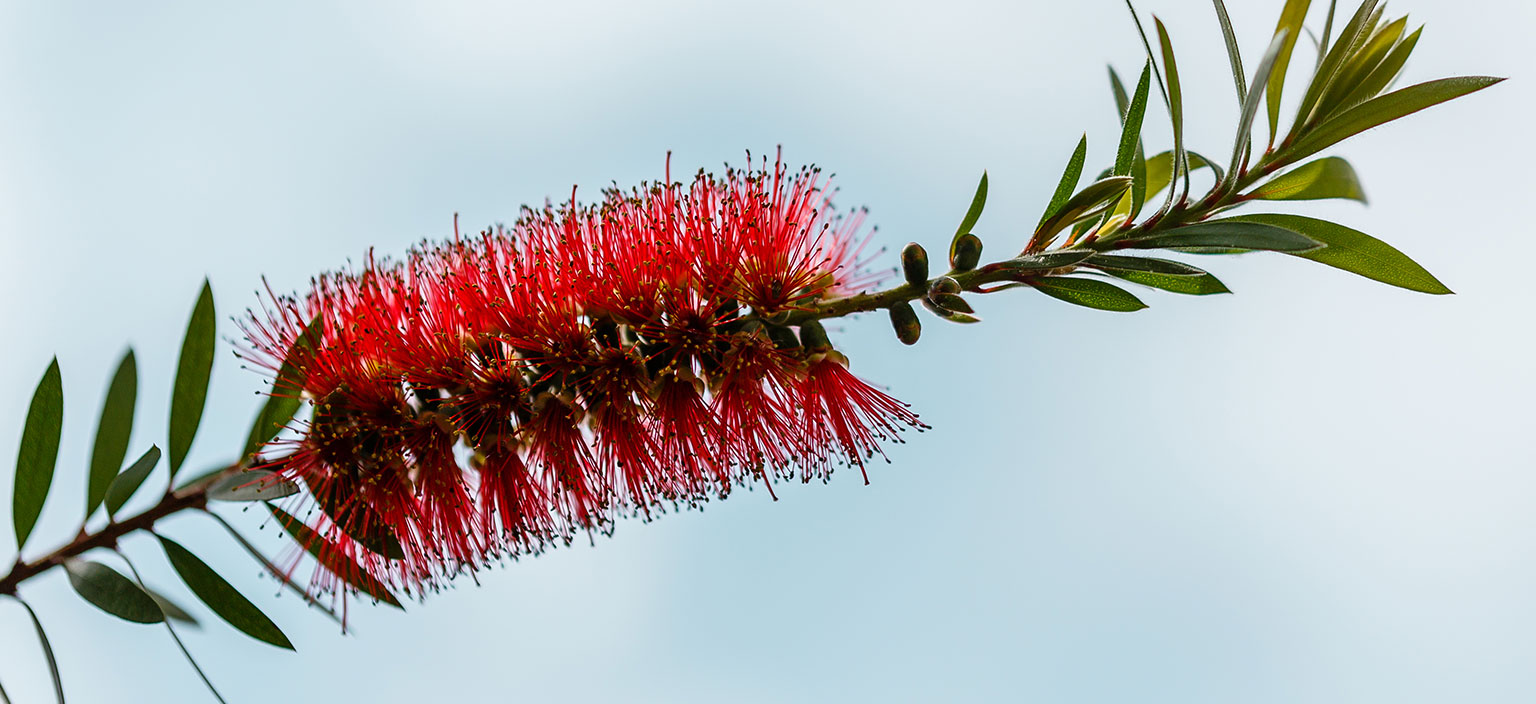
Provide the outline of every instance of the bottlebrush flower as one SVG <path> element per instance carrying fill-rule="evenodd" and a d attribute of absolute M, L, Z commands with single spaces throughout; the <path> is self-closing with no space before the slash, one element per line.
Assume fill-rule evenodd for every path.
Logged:
<path fill-rule="evenodd" d="M 606 192 L 598 204 L 526 209 L 514 225 L 415 249 L 402 261 L 368 259 L 361 270 L 322 275 L 302 298 L 271 295 L 272 305 L 244 321 L 248 358 L 278 379 L 273 394 L 302 394 L 313 401 L 314 414 L 265 450 L 269 468 L 309 489 L 294 499 L 323 540 L 322 568 L 354 562 L 378 581 L 419 592 L 494 559 L 532 554 L 590 532 L 610 530 L 615 519 L 725 497 L 737 486 L 792 477 L 826 480 L 837 463 L 860 467 L 903 429 L 923 427 L 906 406 L 851 373 L 814 322 L 799 332 L 781 323 L 821 299 L 857 293 L 882 277 L 866 268 L 863 214 L 839 215 L 819 170 L 790 171 L 777 161 L 717 177 L 701 172 L 688 184 L 669 182 Z M 321 572 L 313 584 L 319 591 L 335 587 L 334 576 Z M 279 374 L 285 361 L 299 373 Z"/>

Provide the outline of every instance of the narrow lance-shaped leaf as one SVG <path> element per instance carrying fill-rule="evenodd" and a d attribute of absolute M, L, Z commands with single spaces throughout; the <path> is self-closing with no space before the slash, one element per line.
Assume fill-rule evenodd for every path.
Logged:
<path fill-rule="evenodd" d="M 1146 193 L 1146 161 L 1142 140 L 1138 139 L 1128 174 L 1134 179 L 1129 194 L 1123 197 L 1107 217 L 1111 218 L 1120 216 L 1127 222 L 1134 220 L 1134 214 L 1139 212 Z M 1131 100 L 1118 74 L 1111 65 L 1109 69 L 1109 76 L 1117 110 L 1117 115 L 1123 131 L 1129 115 Z M 1099 178 L 1106 177 L 1114 173 L 1115 169 L 1111 166 Z"/>
<path fill-rule="evenodd" d="M 220 479 L 209 486 L 207 493 L 209 499 L 222 501 L 241 502 L 274 500 L 299 493 L 300 489 L 296 483 L 268 470 L 246 470 L 232 473 Z"/>
<path fill-rule="evenodd" d="M 293 650 L 293 645 L 277 626 L 251 602 L 199 558 L 179 544 L 166 538 L 157 535 L 173 568 L 192 592 L 218 616 L 248 636 L 278 647 Z"/>
<path fill-rule="evenodd" d="M 1340 102 L 1340 111 L 1346 110 L 1377 96 L 1397 78 L 1409 57 L 1415 48 L 1422 34 L 1422 26 L 1397 44 L 1373 71 Z"/>
<path fill-rule="evenodd" d="M 1310 0 L 1287 0 L 1280 17 L 1272 43 L 1279 45 L 1272 63 L 1275 68 L 1267 71 L 1261 68 L 1259 74 L 1264 76 L 1262 85 L 1267 85 L 1268 102 L 1268 116 L 1270 128 L 1269 146 L 1273 146 L 1279 132 L 1279 114 L 1284 85 L 1290 59 L 1295 45 L 1301 34 L 1301 29 L 1310 6 Z M 1252 99 L 1253 90 L 1249 91 Z"/>
<path fill-rule="evenodd" d="M 1185 295 L 1201 296 L 1232 293 L 1217 277 L 1207 273 L 1197 276 L 1181 276 L 1155 272 L 1105 269 L 1104 273 L 1124 280 L 1169 292 Z"/>
<path fill-rule="evenodd" d="M 17 597 L 13 597 L 27 612 L 33 624 L 48 666 L 58 704 L 64 704 L 65 698 L 63 690 L 62 681 L 56 659 L 50 642 L 36 613 L 29 604 Z"/>
<path fill-rule="evenodd" d="M 1121 138 L 1119 143 L 1113 175 L 1122 176 L 1129 175 L 1136 149 L 1140 142 L 1146 107 L 1150 89 L 1151 67 L 1149 62 L 1142 72 L 1135 91 L 1128 108 L 1124 115 Z"/>
<path fill-rule="evenodd" d="M 1336 157 L 1330 157 L 1311 162 L 1273 179 L 1254 190 L 1249 197 L 1260 200 L 1294 200 L 1347 199 L 1366 203 L 1366 198 L 1356 173 L 1346 160 Z"/>
<path fill-rule="evenodd" d="M 1477 76 L 1440 79 L 1404 88 L 1364 102 L 1317 126 L 1283 153 L 1286 159 L 1293 161 L 1307 157 L 1364 131 L 1401 118 L 1419 111 L 1469 94 L 1502 82 L 1503 78 Z"/>
<path fill-rule="evenodd" d="M 1211 248 L 1224 248 L 1289 252 L 1307 251 L 1321 247 L 1322 243 L 1284 227 L 1233 218 L 1194 224 L 1172 229 L 1144 238 L 1123 242 L 1122 246 L 1143 249 L 1186 248 L 1190 247 Z"/>
<path fill-rule="evenodd" d="M 227 704 L 225 700 L 192 655 L 171 624 L 173 620 L 167 612 L 166 618 L 162 619 L 167 631 L 188 663 L 198 675 L 215 699 L 220 704 Z M 132 562 L 126 555 L 119 554 L 132 572 L 136 585 L 153 596 L 154 592 L 145 585 L 142 576 Z"/>
<path fill-rule="evenodd" d="M 1121 124 L 1123 125 L 1129 107 L 1130 101 L 1129 94 L 1126 90 L 1117 72 L 1111 65 L 1108 69 L 1112 92 Z"/>
<path fill-rule="evenodd" d="M 1085 134 L 1081 139 L 1071 158 L 1043 215 L 1037 230 L 1059 211 L 1072 195 L 1080 179 L 1086 161 L 1087 138 Z"/>
<path fill-rule="evenodd" d="M 1227 50 L 1236 90 L 1238 103 L 1240 107 L 1246 102 L 1247 91 L 1245 83 L 1246 79 L 1246 73 L 1243 67 L 1240 50 L 1229 15 L 1223 0 L 1213 0 Z"/>
<path fill-rule="evenodd" d="M 152 445 L 150 449 L 114 479 L 108 488 L 104 502 L 108 515 L 115 515 L 140 487 L 161 458 L 161 452 L 158 447 Z"/>
<path fill-rule="evenodd" d="M 326 569 L 356 589 L 378 600 L 402 610 L 403 606 L 390 590 L 349 557 L 341 552 L 302 521 L 275 506 L 268 504 L 268 508 L 283 529 L 291 536 Z"/>
<path fill-rule="evenodd" d="M 1169 102 L 1169 96 L 1166 84 L 1157 64 L 1154 51 L 1142 24 L 1138 13 L 1135 9 L 1132 0 L 1125 0 L 1127 8 L 1131 15 L 1139 36 L 1142 41 L 1147 59 L 1151 66 L 1165 103 Z"/>
<path fill-rule="evenodd" d="M 1325 53 L 1330 42 L 1337 9 L 1337 0 L 1330 0 L 1321 37 L 1318 41 L 1318 54 L 1316 58 L 1316 66 L 1313 71 L 1320 67 L 1325 58 Z"/>
<path fill-rule="evenodd" d="M 205 280 L 189 321 L 180 356 L 172 394 L 170 410 L 168 455 L 170 473 L 173 479 L 185 458 L 196 435 L 204 409 L 215 350 L 215 310 L 211 287 Z"/>
<path fill-rule="evenodd" d="M 956 256 L 956 247 L 963 236 L 972 232 L 984 209 L 987 197 L 988 183 L 988 177 L 985 170 L 981 177 L 968 210 L 954 236 L 950 250 L 950 257 L 952 264 Z"/>
<path fill-rule="evenodd" d="M 249 457 L 256 453 L 268 442 L 272 440 L 295 415 L 302 404 L 301 394 L 303 386 L 302 368 L 306 365 L 310 354 L 317 345 L 321 321 L 318 317 L 310 322 L 301 333 L 285 357 L 266 401 L 251 429 L 244 454 Z"/>
<path fill-rule="evenodd" d="M 1038 291 L 1054 298 L 1085 307 L 1114 312 L 1135 312 L 1148 307 L 1134 295 L 1109 283 L 1092 279 L 1059 277 L 1049 277 L 1030 282 Z"/>
<path fill-rule="evenodd" d="M 1161 20 L 1154 16 L 1166 77 L 1174 146 L 1174 182 L 1183 179 L 1183 186 L 1179 196 L 1175 196 L 1174 188 L 1170 188 L 1165 209 L 1188 195 L 1189 180 L 1183 133 L 1183 112 L 1181 83 L 1170 36 Z"/>
<path fill-rule="evenodd" d="M 206 511 L 206 515 L 221 525 L 240 546 L 272 576 L 288 589 L 305 601 L 307 605 L 322 612 L 331 620 L 347 630 L 346 625 L 333 609 L 319 603 L 315 596 L 293 581 L 286 570 L 279 568 L 227 521 L 214 511 Z"/>
<path fill-rule="evenodd" d="M 1141 137 L 1150 87 L 1150 64 L 1148 64 L 1140 76 L 1134 97 L 1121 114 L 1122 134 L 1115 165 L 1111 174 L 1132 177 L 1132 184 L 1128 194 L 1121 199 L 1111 216 L 1123 215 L 1126 221 L 1131 221 L 1140 210 L 1147 194 L 1147 166 Z M 1118 77 L 1112 73 L 1111 78 L 1114 83 L 1118 101 L 1123 89 L 1118 82 Z"/>
<path fill-rule="evenodd" d="M 1344 27 L 1334 45 L 1328 50 L 1300 104 L 1296 119 L 1290 131 L 1290 138 L 1299 138 L 1308 125 L 1318 102 L 1332 84 L 1335 77 L 1356 48 L 1364 39 L 1360 36 L 1366 31 L 1366 26 L 1376 9 L 1379 0 L 1364 0 L 1350 20 Z"/>
<path fill-rule="evenodd" d="M 1125 176 L 1112 176 L 1087 186 L 1065 203 L 1056 214 L 1046 220 L 1036 234 L 1037 241 L 1042 242 L 1041 247 L 1048 245 L 1052 236 L 1068 225 L 1101 212 L 1119 199 L 1132 186 L 1132 178 Z"/>
<path fill-rule="evenodd" d="M 1075 265 L 1095 255 L 1094 251 L 1087 249 L 1067 249 L 1037 254 L 1021 256 L 1017 258 L 989 265 L 990 268 L 1015 272 L 1023 272 L 1046 271 Z"/>
<path fill-rule="evenodd" d="M 1324 118 L 1335 113 L 1344 106 L 1345 98 L 1355 90 L 1385 59 L 1401 37 L 1406 28 L 1407 18 L 1403 17 L 1376 31 L 1363 45 L 1360 50 L 1343 65 L 1329 90 L 1320 98 L 1316 112 Z"/>
<path fill-rule="evenodd" d="M 136 363 L 134 353 L 130 348 L 124 355 L 110 383 L 103 406 L 93 447 L 88 478 L 85 516 L 89 517 L 104 500 L 107 489 L 122 467 L 125 459 L 134 419 L 137 387 Z"/>
<path fill-rule="evenodd" d="M 56 357 L 50 364 L 34 391 L 23 430 L 17 460 L 13 500 L 13 517 L 18 551 L 24 546 L 36 523 L 51 487 L 61 435 L 63 407 L 61 375 Z"/>
<path fill-rule="evenodd" d="M 1275 214 L 1256 214 L 1236 217 L 1231 220 L 1284 228 L 1325 244 L 1326 248 L 1292 253 L 1298 256 L 1391 285 L 1419 292 L 1441 295 L 1453 293 L 1444 284 L 1402 252 L 1375 238 L 1339 224 L 1302 216 Z"/>
<path fill-rule="evenodd" d="M 1146 166 L 1147 174 L 1146 179 L 1147 197 L 1153 197 L 1169 186 L 1172 178 L 1174 159 L 1173 151 L 1166 151 L 1146 159 Z M 1223 179 L 1224 173 L 1220 167 L 1198 153 L 1186 151 L 1189 167 L 1192 170 L 1208 168 L 1214 172 L 1215 179 L 1218 183 Z"/>
<path fill-rule="evenodd" d="M 155 602 L 167 619 L 195 627 L 201 626 L 197 619 L 168 597 L 145 585 L 141 581 L 139 585 Z"/>
<path fill-rule="evenodd" d="M 1196 277 L 1207 275 L 1206 271 L 1181 262 L 1157 258 L 1132 256 L 1101 254 L 1095 254 L 1086 260 L 1085 266 L 1103 270 L 1132 271 L 1164 274 L 1171 276 Z"/>
<path fill-rule="evenodd" d="M 1290 35 L 1283 30 L 1274 37 L 1258 66 L 1239 120 L 1231 163 L 1220 189 L 1225 191 L 1233 188 L 1240 177 L 1244 164 L 1244 159 L 1252 138 L 1252 129 L 1262 97 L 1275 69 L 1279 54 L 1283 50 Z"/>
<path fill-rule="evenodd" d="M 153 598 L 131 580 L 107 566 L 95 562 L 72 559 L 63 563 L 71 585 L 80 596 L 93 605 L 110 614 L 131 622 L 148 624 L 163 622 L 164 614 Z"/>

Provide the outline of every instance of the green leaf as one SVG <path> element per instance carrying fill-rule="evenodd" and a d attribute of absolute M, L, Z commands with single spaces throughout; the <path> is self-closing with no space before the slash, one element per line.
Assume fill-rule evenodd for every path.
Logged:
<path fill-rule="evenodd" d="M 986 201 L 988 188 L 988 177 L 985 170 L 981 177 L 969 208 L 952 241 L 950 252 L 951 262 L 956 258 L 956 248 L 961 237 L 972 232 L 984 209 Z"/>
<path fill-rule="evenodd" d="M 303 600 L 307 605 L 320 611 L 337 624 L 346 632 L 346 623 L 337 615 L 333 609 L 320 603 L 313 594 L 293 581 L 288 571 L 280 568 L 264 555 L 220 515 L 212 511 L 204 513 L 223 527 L 248 554 L 285 587 Z"/>
<path fill-rule="evenodd" d="M 1327 14 L 1325 20 L 1323 32 L 1321 38 L 1316 40 L 1318 50 L 1316 60 L 1317 67 L 1319 67 L 1325 58 L 1325 50 L 1329 45 L 1335 20 L 1337 7 L 1337 0 L 1330 0 Z"/>
<path fill-rule="evenodd" d="M 1182 93 L 1178 69 L 1170 38 L 1164 25 L 1158 17 L 1154 16 L 1166 77 L 1174 147 L 1174 168 L 1173 179 L 1177 180 L 1181 177 L 1188 181 L 1188 168 L 1183 135 L 1183 116 Z M 1173 192 L 1170 188 L 1168 203 L 1174 202 Z M 1187 187 L 1183 193 L 1187 195 Z"/>
<path fill-rule="evenodd" d="M 1140 143 L 1147 102 L 1149 95 L 1151 75 L 1151 64 L 1148 62 L 1141 75 L 1134 96 L 1124 117 L 1122 133 L 1115 164 L 1112 174 L 1118 176 L 1129 176 L 1136 150 Z"/>
<path fill-rule="evenodd" d="M 1260 186 L 1250 194 L 1249 198 L 1264 200 L 1298 200 L 1345 199 L 1367 202 L 1363 189 L 1354 170 L 1346 160 L 1336 157 L 1329 157 L 1305 164 Z"/>
<path fill-rule="evenodd" d="M 1084 249 L 1066 249 L 1032 255 L 1024 255 L 1011 260 L 995 263 L 997 267 L 1013 271 L 1025 272 L 1036 271 L 1045 271 L 1075 265 L 1096 255 L 1092 250 Z"/>
<path fill-rule="evenodd" d="M 303 522 L 275 506 L 268 504 L 268 509 L 277 520 L 280 526 L 317 560 L 321 566 L 356 589 L 380 601 L 403 610 L 403 606 L 390 590 L 339 549 Z"/>
<path fill-rule="evenodd" d="M 1304 128 L 1308 127 L 1318 102 L 1331 86 L 1334 79 L 1360 43 L 1364 41 L 1362 35 L 1369 31 L 1367 27 L 1375 13 L 1379 0 L 1365 0 L 1343 29 L 1334 45 L 1329 49 L 1314 76 L 1302 101 L 1290 134 L 1292 138 L 1298 137 Z"/>
<path fill-rule="evenodd" d="M 1271 136 L 1268 144 L 1273 145 L 1279 132 L 1279 114 L 1284 85 L 1290 59 L 1301 32 L 1306 15 L 1310 7 L 1310 0 L 1287 0 L 1276 28 L 1274 41 L 1279 42 L 1278 51 L 1275 55 L 1273 71 L 1261 71 L 1261 74 L 1267 74 L 1262 85 L 1267 84 L 1268 106 L 1268 116 Z"/>
<path fill-rule="evenodd" d="M 1224 181 L 1220 185 L 1222 190 L 1233 188 L 1241 175 L 1252 139 L 1252 129 L 1267 84 L 1271 84 L 1280 53 L 1293 45 L 1292 34 L 1282 28 L 1271 41 L 1257 68 L 1239 119 L 1232 159 Z M 1272 115 L 1271 142 L 1274 138 L 1275 119 Z"/>
<path fill-rule="evenodd" d="M 1321 243 L 1287 228 L 1234 218 L 1211 221 L 1176 228 L 1141 239 L 1124 242 L 1124 246 L 1143 249 L 1210 247 L 1290 252 L 1311 250 L 1320 247 Z"/>
<path fill-rule="evenodd" d="M 136 361 L 131 348 L 124 355 L 111 382 L 103 406 L 91 458 L 85 515 L 89 517 L 102 502 L 108 487 L 123 465 L 134 420 L 137 385 Z"/>
<path fill-rule="evenodd" d="M 33 624 L 48 665 L 56 697 L 57 704 L 64 704 L 65 700 L 61 678 L 56 659 L 50 642 L 38 617 L 30 605 L 13 595 L 16 600 L 20 603 L 27 612 Z"/>
<path fill-rule="evenodd" d="M 1419 292 L 1441 295 L 1453 292 L 1421 266 L 1400 251 L 1373 237 L 1335 223 L 1302 216 L 1273 214 L 1255 214 L 1231 219 L 1288 229 L 1325 244 L 1325 248 L 1293 254 L 1298 256 L 1391 285 Z"/>
<path fill-rule="evenodd" d="M 297 413 L 302 404 L 301 396 L 304 379 L 302 369 L 306 366 L 308 357 L 319 344 L 321 319 L 317 315 L 302 331 L 286 355 L 267 399 L 251 429 L 245 450 L 246 457 L 254 456 L 267 442 L 272 440 Z"/>
<path fill-rule="evenodd" d="M 1404 17 L 1381 28 L 1365 42 L 1360 49 L 1344 63 L 1327 93 L 1318 101 L 1317 114 L 1325 118 L 1344 106 L 1345 100 L 1383 61 L 1401 37 L 1406 28 L 1407 18 Z"/>
<path fill-rule="evenodd" d="M 954 313 L 975 314 L 974 309 L 961 295 L 939 292 L 929 293 L 927 300 L 947 313 Z"/>
<path fill-rule="evenodd" d="M 1130 102 L 1129 96 L 1118 74 L 1113 67 L 1109 65 L 1108 69 L 1111 86 L 1120 122 L 1123 126 Z"/>
<path fill-rule="evenodd" d="M 263 501 L 273 500 L 299 493 L 300 489 L 298 485 L 273 472 L 266 470 L 247 470 L 229 474 L 210 485 L 207 491 L 208 499 L 235 502 Z"/>
<path fill-rule="evenodd" d="M 204 409 L 215 351 L 215 308 L 210 284 L 206 279 L 193 310 L 184 339 L 171 399 L 169 442 L 169 469 L 172 479 L 180 467 L 195 438 Z"/>
<path fill-rule="evenodd" d="M 1071 196 L 1080 180 L 1086 159 L 1087 139 L 1085 133 L 1073 154 L 1043 215 L 1037 230 L 1041 228 L 1050 218 L 1058 213 Z"/>
<path fill-rule="evenodd" d="M 1114 270 L 1106 269 L 1105 273 L 1118 278 L 1162 290 L 1180 294 L 1201 296 L 1219 294 L 1232 293 L 1218 278 L 1208 273 L 1196 276 L 1185 276 L 1143 271 Z"/>
<path fill-rule="evenodd" d="M 176 491 L 180 491 L 197 485 L 206 482 L 216 476 L 228 471 L 232 466 L 239 464 L 235 462 L 226 462 L 209 468 L 195 475 L 184 479 L 181 483 L 176 486 Z"/>
<path fill-rule="evenodd" d="M 1059 277 L 1048 277 L 1030 283 L 1043 294 L 1074 304 L 1095 309 L 1116 312 L 1135 312 L 1148 307 L 1134 295 L 1109 283 L 1091 279 Z"/>
<path fill-rule="evenodd" d="M 1396 45 L 1392 50 L 1372 72 L 1360 82 L 1358 86 L 1340 101 L 1340 109 L 1348 109 L 1377 96 L 1399 75 L 1408 58 L 1416 47 L 1422 33 L 1422 26 Z"/>
<path fill-rule="evenodd" d="M 143 455 L 114 479 L 107 489 L 104 503 L 108 514 L 115 515 L 140 487 L 161 458 L 161 452 L 158 447 L 153 445 Z"/>
<path fill-rule="evenodd" d="M 1084 265 L 1103 270 L 1158 273 L 1170 276 L 1195 277 L 1207 275 L 1205 271 L 1196 267 L 1180 262 L 1158 258 L 1102 254 L 1094 254 Z"/>
<path fill-rule="evenodd" d="M 50 489 L 55 469 L 61 434 L 63 406 L 61 375 L 56 357 L 50 364 L 34 391 L 23 430 L 17 460 L 13 501 L 13 515 L 18 551 L 24 546 L 34 528 Z"/>
<path fill-rule="evenodd" d="M 1364 131 L 1398 119 L 1433 106 L 1464 96 L 1502 82 L 1503 78 L 1477 76 L 1440 79 L 1404 88 L 1361 103 L 1324 122 L 1308 132 L 1284 153 L 1287 160 L 1294 161 L 1307 157 Z"/>
<path fill-rule="evenodd" d="M 1146 165 L 1147 175 L 1146 180 L 1147 188 L 1146 197 L 1153 197 L 1169 186 L 1172 178 L 1174 155 L 1172 151 L 1166 151 L 1146 159 Z M 1210 168 L 1214 172 L 1217 182 L 1221 181 L 1224 175 L 1221 168 L 1195 152 L 1186 152 L 1190 169 Z"/>
<path fill-rule="evenodd" d="M 1245 83 L 1246 79 L 1246 73 L 1243 67 L 1240 50 L 1229 15 L 1223 0 L 1213 0 L 1229 57 L 1229 61 L 1235 83 L 1237 98 L 1240 107 L 1246 102 L 1247 92 Z"/>
<path fill-rule="evenodd" d="M 248 636 L 278 647 L 293 650 L 291 642 L 269 618 L 225 580 L 196 556 L 179 544 L 169 539 L 157 536 L 173 568 L 192 592 L 218 616 Z"/>
<path fill-rule="evenodd" d="M 1037 232 L 1035 239 L 1043 246 L 1049 242 L 1050 237 L 1065 227 L 1080 220 L 1086 219 L 1102 212 L 1113 204 L 1132 187 L 1133 178 L 1126 176 L 1112 176 L 1086 186 L 1064 204 L 1056 214 L 1046 220 Z"/>
<path fill-rule="evenodd" d="M 71 559 L 63 563 L 71 585 L 82 598 L 105 612 L 131 622 L 149 624 L 163 622 L 165 617 L 160 607 L 150 595 L 123 575 L 102 564 L 85 560 Z"/>
<path fill-rule="evenodd" d="M 138 584 L 155 602 L 167 619 L 196 627 L 201 625 L 194 617 L 169 598 L 142 584 Z"/>

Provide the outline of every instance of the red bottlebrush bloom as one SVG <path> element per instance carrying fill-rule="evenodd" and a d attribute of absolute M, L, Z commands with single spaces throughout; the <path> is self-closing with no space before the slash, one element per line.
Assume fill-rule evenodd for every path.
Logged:
<path fill-rule="evenodd" d="M 854 376 L 836 351 L 800 345 L 793 320 L 819 300 L 856 293 L 880 278 L 865 269 L 863 215 L 839 216 L 818 170 L 789 171 L 778 161 L 760 168 L 606 193 L 599 204 L 526 209 L 515 225 L 416 249 L 401 262 L 369 258 L 362 270 L 321 276 L 303 298 L 273 297 L 274 306 L 245 322 L 251 360 L 280 379 L 275 394 L 303 394 L 313 402 L 313 415 L 265 450 L 271 468 L 308 489 L 290 500 L 326 544 L 325 571 L 353 563 L 379 583 L 420 592 L 493 559 L 533 554 L 585 532 L 610 530 L 614 518 L 724 497 L 736 485 L 796 476 L 825 479 L 837 461 L 860 467 L 902 429 L 922 426 L 906 406 Z M 281 377 L 285 362 L 298 373 Z"/>

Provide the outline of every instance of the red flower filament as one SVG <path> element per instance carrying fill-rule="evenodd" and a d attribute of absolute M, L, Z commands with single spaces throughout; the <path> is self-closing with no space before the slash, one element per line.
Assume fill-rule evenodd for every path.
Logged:
<path fill-rule="evenodd" d="M 791 478 L 826 480 L 838 463 L 860 467 L 903 429 L 924 427 L 907 407 L 848 371 L 846 357 L 782 321 L 821 300 L 856 293 L 881 278 L 866 269 L 862 213 L 838 216 L 819 170 L 788 171 L 779 161 L 754 169 L 606 193 L 597 205 L 526 208 L 515 225 L 416 249 L 400 262 L 369 260 L 361 270 L 320 276 L 303 298 L 272 296 L 273 305 L 245 322 L 249 359 L 278 379 L 272 393 L 305 396 L 313 401 L 313 414 L 264 449 L 268 467 L 308 490 L 293 499 L 324 543 L 314 589 L 335 590 L 337 566 L 355 562 L 375 580 L 419 593 L 498 558 L 528 555 L 587 533 L 609 531 L 618 516 L 653 514 L 726 496 L 734 487 Z M 279 375 L 285 361 L 300 373 Z"/>

